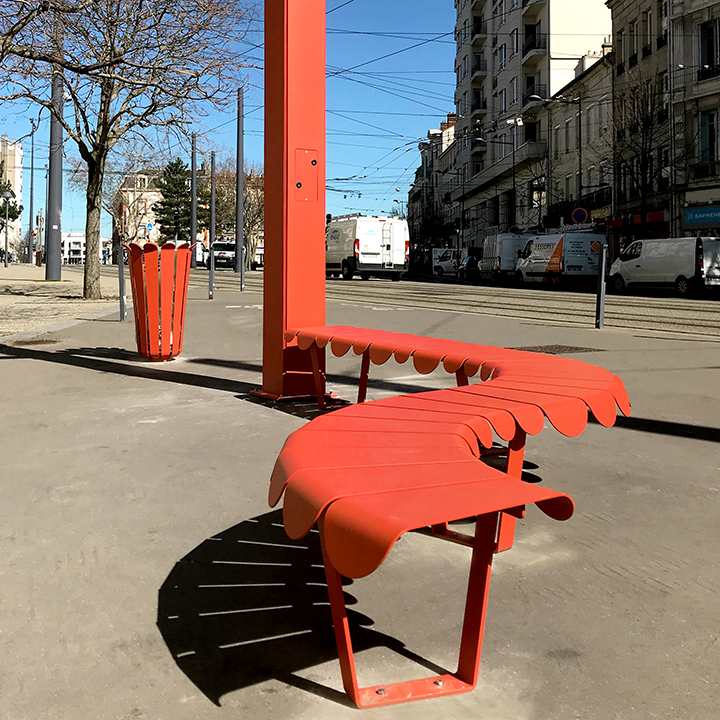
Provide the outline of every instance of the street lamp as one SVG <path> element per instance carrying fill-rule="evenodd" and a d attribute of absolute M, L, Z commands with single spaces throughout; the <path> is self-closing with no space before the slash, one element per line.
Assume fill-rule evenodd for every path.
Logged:
<path fill-rule="evenodd" d="M 9 201 L 15 197 L 13 190 L 7 190 L 2 193 L 2 196 L 5 201 L 5 234 L 4 257 L 4 267 L 8 268 L 8 255 L 9 251 L 8 244 L 9 220 Z"/>
<path fill-rule="evenodd" d="M 401 205 L 401 217 L 404 217 L 404 201 L 402 200 L 395 199 L 393 202 Z"/>

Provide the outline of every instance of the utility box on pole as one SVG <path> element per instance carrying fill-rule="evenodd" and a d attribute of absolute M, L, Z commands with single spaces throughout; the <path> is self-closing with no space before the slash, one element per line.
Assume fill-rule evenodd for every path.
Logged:
<path fill-rule="evenodd" d="M 302 352 L 296 344 L 285 340 L 285 332 L 294 327 L 325 326 L 325 58 L 326 0 L 265 0 L 265 167 L 263 395 L 274 399 L 314 395 L 316 391 L 309 352 Z M 320 369 L 324 371 L 323 356 Z"/>

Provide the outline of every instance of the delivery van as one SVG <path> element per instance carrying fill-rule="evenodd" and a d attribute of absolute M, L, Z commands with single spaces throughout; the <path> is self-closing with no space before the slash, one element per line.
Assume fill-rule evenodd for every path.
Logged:
<path fill-rule="evenodd" d="M 457 275 L 461 263 L 464 258 L 459 250 L 455 248 L 432 248 L 432 268 L 433 274 L 440 276 L 447 275 Z"/>
<path fill-rule="evenodd" d="M 518 253 L 524 249 L 530 237 L 528 234 L 514 233 L 501 233 L 499 234 L 489 235 L 484 239 L 482 247 L 482 257 L 478 262 L 480 279 L 493 282 L 501 282 L 509 280 L 514 280 L 519 257 Z"/>
<path fill-rule="evenodd" d="M 640 286 L 674 287 L 677 294 L 684 297 L 708 287 L 720 287 L 720 238 L 658 238 L 638 240 L 627 246 L 609 269 L 610 289 L 619 294 L 627 288 Z"/>
<path fill-rule="evenodd" d="M 332 218 L 326 227 L 326 276 L 339 275 L 346 280 L 350 280 L 358 273 L 363 280 L 371 276 L 386 277 L 399 281 L 403 273 L 407 271 L 409 255 L 409 232 L 406 219 L 364 216 L 358 214 Z"/>
<path fill-rule="evenodd" d="M 520 252 L 516 270 L 518 281 L 530 283 L 545 283 L 556 285 L 562 282 L 589 280 L 597 277 L 601 247 L 606 244 L 606 239 L 603 235 L 581 232 L 567 232 L 558 234 L 537 235 L 530 238 Z"/>

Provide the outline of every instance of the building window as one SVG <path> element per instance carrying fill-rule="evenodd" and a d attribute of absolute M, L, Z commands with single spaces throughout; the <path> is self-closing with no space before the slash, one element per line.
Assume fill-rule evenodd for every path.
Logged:
<path fill-rule="evenodd" d="M 509 143 L 508 142 L 505 135 L 503 134 L 498 136 L 499 159 L 503 159 L 506 155 L 506 148 Z"/>
<path fill-rule="evenodd" d="M 506 45 L 502 44 L 498 49 L 498 69 L 501 70 L 504 68 L 506 59 Z"/>
<path fill-rule="evenodd" d="M 516 28 L 511 32 L 510 37 L 510 53 L 512 57 L 518 52 L 519 48 L 519 40 L 518 29 Z"/>
<path fill-rule="evenodd" d="M 565 153 L 569 153 L 571 148 L 571 134 L 570 130 L 571 126 L 571 118 L 567 118 L 565 121 L 564 130 L 564 149 Z"/>
<path fill-rule="evenodd" d="M 718 130 L 718 120 L 719 110 L 712 110 L 714 111 L 703 112 L 700 117 L 700 161 L 704 163 L 715 162 L 718 158 L 718 144 L 719 139 Z"/>
<path fill-rule="evenodd" d="M 506 89 L 501 89 L 498 95 L 498 109 L 499 113 L 504 113 L 507 109 L 507 102 Z"/>
<path fill-rule="evenodd" d="M 510 105 L 512 106 L 518 102 L 518 88 L 517 77 L 511 79 L 510 84 Z"/>
<path fill-rule="evenodd" d="M 560 125 L 556 125 L 554 129 L 553 141 L 554 151 L 554 157 L 558 157 L 559 153 L 560 143 Z"/>
<path fill-rule="evenodd" d="M 706 79 L 717 76 L 720 72 L 720 18 L 711 22 L 703 23 L 700 27 L 700 58 L 699 79 Z"/>
<path fill-rule="evenodd" d="M 625 59 L 625 42 L 624 31 L 621 30 L 617 32 L 616 45 L 616 49 L 617 63 L 622 64 Z"/>
<path fill-rule="evenodd" d="M 566 174 L 565 179 L 565 183 L 564 196 L 566 201 L 569 201 L 573 199 L 573 193 L 574 179 L 572 174 Z"/>

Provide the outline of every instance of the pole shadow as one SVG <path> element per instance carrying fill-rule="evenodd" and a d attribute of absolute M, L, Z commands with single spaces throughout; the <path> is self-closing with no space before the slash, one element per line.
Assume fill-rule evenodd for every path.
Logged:
<path fill-rule="evenodd" d="M 282 512 L 277 510 L 242 522 L 206 540 L 177 562 L 159 590 L 157 626 L 177 666 L 210 701 L 219 706 L 223 695 L 274 679 L 349 707 L 356 707 L 344 693 L 300 676 L 299 671 L 331 661 L 338 661 L 318 532 L 314 530 L 299 542 L 288 539 L 282 524 Z M 401 642 L 370 628 L 374 621 L 348 607 L 348 616 L 356 652 L 382 645 L 438 674 L 447 671 L 407 650 Z M 345 598 L 348 606 L 358 601 L 346 591 Z M 344 585 L 353 583 L 344 578 Z"/>

